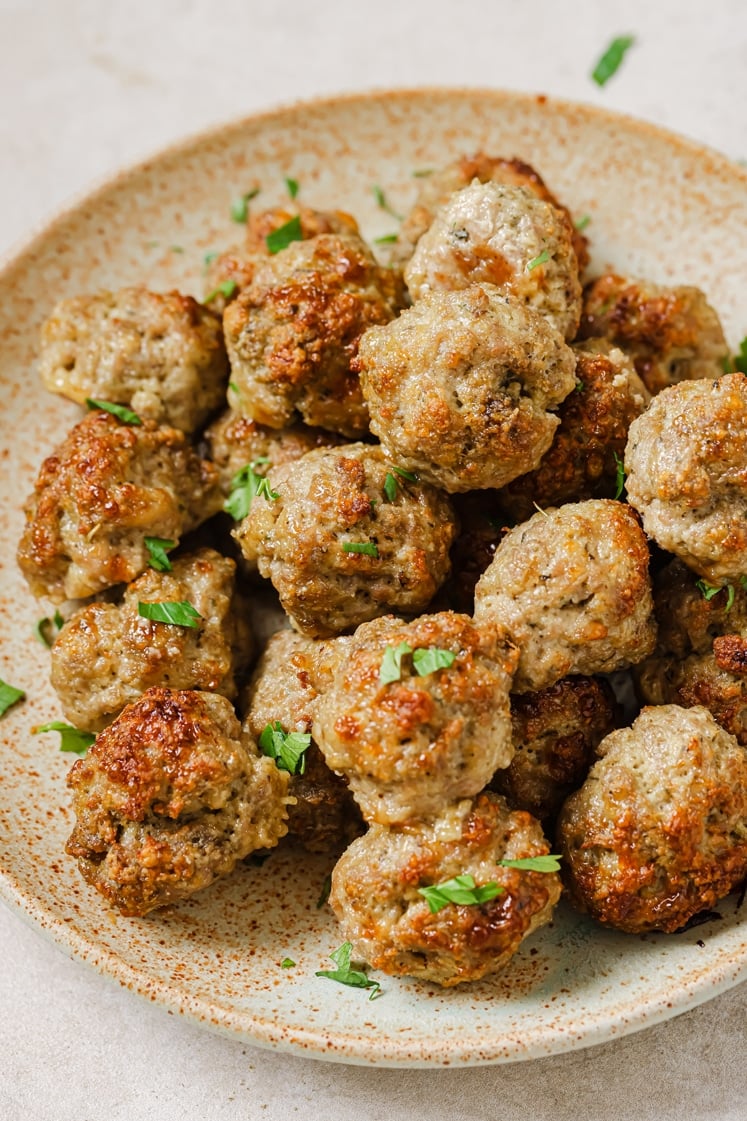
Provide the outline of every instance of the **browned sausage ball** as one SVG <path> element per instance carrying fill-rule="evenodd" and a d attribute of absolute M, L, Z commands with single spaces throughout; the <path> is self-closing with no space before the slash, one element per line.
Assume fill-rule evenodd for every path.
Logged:
<path fill-rule="evenodd" d="M 438 210 L 447 203 L 453 194 L 477 180 L 482 183 L 491 182 L 523 187 L 534 195 L 564 212 L 571 222 L 571 215 L 550 191 L 537 171 L 530 165 L 516 158 L 491 157 L 481 151 L 472 156 L 461 157 L 445 167 L 423 175 L 415 204 L 402 223 L 394 250 L 394 257 L 400 261 L 408 260 L 422 234 L 430 227 Z M 580 270 L 585 269 L 589 259 L 587 238 L 573 225 L 573 242 Z"/>
<path fill-rule="evenodd" d="M 154 688 L 124 710 L 117 720 L 101 733 L 86 757 L 76 762 L 68 777 L 77 821 L 65 850 L 77 860 L 82 876 L 126 916 L 139 915 L 187 897 L 232 871 L 237 862 L 256 849 L 273 847 L 286 832 L 287 776 L 269 759 L 257 755 L 252 741 L 241 739 L 241 730 L 229 700 L 209 693 Z"/>
<path fill-rule="evenodd" d="M 147 571 L 126 588 L 121 604 L 92 603 L 75 612 L 62 628 L 51 650 L 51 680 L 66 716 L 76 727 L 98 732 L 126 707 L 153 685 L 162 685 L 174 689 L 200 689 L 234 698 L 237 693 L 235 675 L 249 663 L 251 637 L 240 601 L 234 595 L 235 562 L 209 548 L 173 560 L 172 572 Z M 196 628 L 148 620 L 138 614 L 139 602 L 186 602 L 192 605 L 201 616 Z"/>
<path fill-rule="evenodd" d="M 346 776 L 366 820 L 387 824 L 437 813 L 446 802 L 475 794 L 486 785 L 496 768 L 507 766 L 513 754 L 508 694 L 517 654 L 495 627 L 476 627 L 468 617 L 447 611 L 405 622 L 390 616 L 360 626 L 335 673 L 334 683 L 318 700 L 312 731 L 331 769 Z"/>
<path fill-rule="evenodd" d="M 738 579 L 747 571 L 747 376 L 736 372 L 713 380 L 685 381 L 666 389 L 654 398 L 647 411 L 631 425 L 625 457 L 626 485 L 629 502 L 640 512 L 646 533 L 665 549 L 682 559 L 693 570 L 712 583 Z"/>
<path fill-rule="evenodd" d="M 617 724 L 618 711 L 611 688 L 603 679 L 578 676 L 565 678 L 538 692 L 511 696 L 512 735 L 515 753 L 508 767 L 496 772 L 490 784 L 491 788 L 505 797 L 512 808 L 525 810 L 544 823 L 552 822 L 569 794 L 582 784 L 592 763 L 597 745 Z"/>
<path fill-rule="evenodd" d="M 604 336 L 631 355 L 640 376 L 651 393 L 656 394 L 665 387 L 684 380 L 719 377 L 729 353 L 719 317 L 698 288 L 687 286 L 668 287 L 612 274 L 595 279 L 584 290 L 580 338 Z"/>
<path fill-rule="evenodd" d="M 161 295 L 140 286 L 70 298 L 59 302 L 42 328 L 42 347 L 38 366 L 46 388 L 83 404 L 88 397 L 128 406 L 141 417 L 172 425 L 191 434 L 223 401 L 229 374 L 220 318 L 192 298 L 174 291 Z"/>
<path fill-rule="evenodd" d="M 477 585 L 475 596 L 475 620 L 480 624 L 490 622 L 504 627 L 521 652 L 513 691 L 524 693 L 543 689 L 566 675 L 605 673 L 634 664 L 652 652 L 656 638 L 646 540 L 633 511 L 624 504 L 609 500 L 593 500 L 540 512 L 508 533 L 501 542 L 492 561 Z"/>
<path fill-rule="evenodd" d="M 678 930 L 700 911 L 708 910 L 747 876 L 747 751 L 725 732 L 705 709 L 666 705 L 644 709 L 631 728 L 613 731 L 599 746 L 600 761 L 594 765 L 584 786 L 566 801 L 559 824 L 563 879 L 574 904 L 604 924 L 631 933 Z"/>
<path fill-rule="evenodd" d="M 614 498 L 618 489 L 618 464 L 622 464 L 630 423 L 644 411 L 651 397 L 635 371 L 629 358 L 605 340 L 595 339 L 573 346 L 576 359 L 576 388 L 558 407 L 559 425 L 552 443 L 537 469 L 513 481 L 501 490 L 499 500 L 504 512 L 518 522 L 533 516 L 537 506 L 543 508 L 591 498 Z"/>
<path fill-rule="evenodd" d="M 18 548 L 18 563 L 35 596 L 47 596 L 54 602 L 87 597 L 115 584 L 131 581 L 148 567 L 149 557 L 144 538 L 151 536 L 175 541 L 220 509 L 221 500 L 216 469 L 193 452 L 181 431 L 145 420 L 138 426 L 122 424 L 106 411 L 93 411 L 77 424 L 41 468 L 33 492 L 25 505 L 26 525 Z"/>
<path fill-rule="evenodd" d="M 457 531 L 454 515 L 447 497 L 426 484 L 412 482 L 396 474 L 393 463 L 377 445 L 353 444 L 338 448 L 316 450 L 291 463 L 272 469 L 267 477 L 273 495 L 254 498 L 248 515 L 234 533 L 249 563 L 256 561 L 261 574 L 271 580 L 296 628 L 312 637 L 328 637 L 392 610 L 414 613 L 425 608 L 449 572 L 449 548 Z"/>
<path fill-rule="evenodd" d="M 572 226 L 566 215 L 522 187 L 476 182 L 454 194 L 438 212 L 429 229 L 422 235 L 404 272 L 405 281 L 414 302 L 433 291 L 462 289 L 474 283 L 491 284 L 542 315 L 568 340 L 577 333 L 581 311 L 581 287 L 578 276 L 578 263 L 572 244 Z"/>
<path fill-rule="evenodd" d="M 315 703 L 322 692 L 331 686 L 335 668 L 346 652 L 351 639 L 345 636 L 327 641 L 309 639 L 291 630 L 282 630 L 271 637 L 246 690 L 244 729 L 257 742 L 267 726 L 280 724 L 284 732 L 311 733 Z M 291 775 L 289 793 L 297 801 L 288 808 L 288 834 L 310 851 L 321 852 L 338 851 L 360 833 L 362 827 L 361 816 L 343 777 L 335 774 L 328 767 L 313 738 L 304 754 L 305 765 L 302 772 Z"/>
<path fill-rule="evenodd" d="M 346 939 L 353 943 L 354 952 L 376 969 L 392 975 L 408 975 L 450 986 L 479 979 L 504 968 L 525 937 L 550 920 L 560 893 L 559 875 L 501 867 L 499 860 L 516 860 L 546 854 L 549 850 L 539 824 L 525 811 L 511 812 L 502 798 L 485 792 L 474 799 L 453 803 L 428 821 L 412 821 L 391 829 L 375 824 L 342 855 L 333 872 L 330 902 Z M 480 903 L 448 903 L 435 914 L 418 890 L 467 875 L 481 888 L 493 883 L 502 890 L 491 899 Z"/>
<path fill-rule="evenodd" d="M 535 312 L 501 293 L 492 285 L 475 285 L 460 291 L 430 293 L 388 325 L 368 330 L 361 341 L 357 364 L 371 419 L 371 427 L 395 462 L 451 492 L 500 487 L 537 466 L 550 445 L 559 422 L 553 411 L 575 387 L 575 359 L 557 331 Z"/>
<path fill-rule="evenodd" d="M 258 267 L 252 283 L 225 309 L 224 328 L 233 379 L 228 401 L 233 408 L 261 424 L 281 429 L 298 419 L 353 437 L 364 434 L 368 427 L 368 416 L 357 376 L 351 369 L 362 333 L 371 325 L 390 322 L 403 299 L 397 274 L 378 265 L 363 241 L 354 235 L 326 235 L 292 243 Z"/>

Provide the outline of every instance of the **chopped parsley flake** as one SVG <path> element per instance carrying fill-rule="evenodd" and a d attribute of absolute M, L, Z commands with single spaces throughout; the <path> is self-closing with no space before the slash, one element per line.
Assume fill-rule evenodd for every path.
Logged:
<path fill-rule="evenodd" d="M 739 350 L 733 357 L 733 367 L 735 371 L 747 374 L 747 336 L 745 336 L 740 343 Z"/>
<path fill-rule="evenodd" d="M 144 542 L 149 555 L 149 565 L 158 572 L 167 572 L 172 570 L 172 565 L 167 555 L 167 551 L 176 547 L 177 542 L 173 540 L 146 536 Z"/>
<path fill-rule="evenodd" d="M 295 199 L 297 197 L 299 190 L 299 183 L 295 178 L 285 177 L 285 184 L 288 194 L 291 199 Z"/>
<path fill-rule="evenodd" d="M 615 500 L 620 500 L 625 488 L 626 475 L 623 460 L 618 456 L 617 452 L 613 452 L 616 469 L 616 488 L 614 496 Z"/>
<path fill-rule="evenodd" d="M 266 457 L 258 457 L 243 468 L 231 480 L 231 493 L 224 503 L 224 510 L 232 516 L 235 521 L 241 521 L 248 515 L 253 499 L 258 496 L 264 497 L 268 501 L 273 501 L 279 499 L 279 493 L 271 488 L 269 481 L 266 477 L 257 472 L 257 467 L 270 461 Z"/>
<path fill-rule="evenodd" d="M 734 603 L 736 592 L 735 587 L 729 582 L 719 585 L 714 585 L 703 579 L 699 579 L 696 583 L 696 587 L 701 593 L 703 597 L 706 601 L 710 601 L 723 590 L 727 589 L 727 599 L 725 607 L 725 613 L 729 612 Z M 739 578 L 742 588 L 747 587 L 744 576 Z"/>
<path fill-rule="evenodd" d="M 171 252 L 181 254 L 185 252 L 184 247 L 179 245 L 171 245 L 170 248 Z"/>
<path fill-rule="evenodd" d="M 367 974 L 361 969 L 354 969 L 351 965 L 352 943 L 345 942 L 329 956 L 337 968 L 333 970 L 321 970 L 316 972 L 316 977 L 324 977 L 349 986 L 372 990 L 369 1000 L 373 1000 L 382 993 L 380 983 L 369 978 Z"/>
<path fill-rule="evenodd" d="M 387 501 L 391 503 L 395 501 L 398 493 L 398 483 L 393 473 L 387 472 L 383 488 Z"/>
<path fill-rule="evenodd" d="M 210 251 L 204 254 L 203 261 L 204 270 L 206 271 L 212 263 L 216 260 L 219 255 L 218 251 Z"/>
<path fill-rule="evenodd" d="M 305 753 L 311 742 L 311 735 L 307 733 L 292 732 L 286 733 L 278 721 L 273 724 L 267 724 L 260 735 L 259 740 L 259 745 L 264 755 L 273 758 L 279 770 L 284 770 L 291 774 L 304 774 L 306 761 Z"/>
<path fill-rule="evenodd" d="M 254 188 L 233 201 L 231 208 L 231 219 L 237 223 L 245 223 L 247 220 L 249 207 L 248 206 L 249 202 L 259 194 L 259 188 Z"/>
<path fill-rule="evenodd" d="M 418 178 L 424 178 L 429 176 L 433 174 L 435 169 L 431 168 L 425 168 L 421 169 L 417 169 L 412 172 L 413 177 Z"/>
<path fill-rule="evenodd" d="M 24 691 L 13 686 L 5 682 L 0 679 L 0 716 L 4 715 L 10 708 L 20 701 L 24 699 L 26 695 Z"/>
<path fill-rule="evenodd" d="M 33 734 L 52 732 L 60 733 L 60 751 L 81 755 L 85 754 L 96 738 L 95 734 L 80 730 L 69 724 L 59 721 L 54 721 L 38 726 L 32 729 Z"/>
<path fill-rule="evenodd" d="M 585 388 L 585 383 L 581 380 L 577 380 L 573 390 L 576 392 L 582 392 Z"/>
<path fill-rule="evenodd" d="M 502 859 L 497 862 L 498 866 L 523 870 L 527 870 L 544 873 L 550 873 L 558 871 L 560 866 L 559 862 L 562 856 L 553 854 L 549 854 L 540 856 L 518 859 Z"/>
<path fill-rule="evenodd" d="M 526 267 L 526 271 L 530 272 L 541 265 L 545 264 L 550 258 L 549 250 L 545 249 L 536 257 L 529 262 Z"/>
<path fill-rule="evenodd" d="M 290 968 L 295 967 L 297 963 L 289 957 L 285 957 L 281 962 L 281 968 L 286 969 Z"/>
<path fill-rule="evenodd" d="M 403 655 L 412 653 L 412 648 L 407 642 L 402 642 L 395 647 L 391 646 L 386 646 L 379 673 L 379 680 L 382 685 L 401 680 L 401 663 Z"/>
<path fill-rule="evenodd" d="M 202 617 L 192 604 L 187 601 L 140 602 L 138 604 L 138 612 L 139 616 L 152 621 L 192 628 L 199 628 Z"/>
<path fill-rule="evenodd" d="M 591 221 L 591 217 L 589 214 L 585 214 L 575 221 L 575 228 L 580 232 L 587 228 Z"/>
<path fill-rule="evenodd" d="M 383 210 L 399 221 L 402 221 L 402 215 L 398 214 L 390 205 L 387 200 L 384 191 L 379 185 L 375 184 L 372 189 L 377 205 Z"/>
<path fill-rule="evenodd" d="M 418 475 L 396 466 L 392 466 L 392 471 L 400 477 L 410 482 L 415 483 L 419 481 Z"/>
<path fill-rule="evenodd" d="M 219 284 L 205 297 L 203 303 L 207 304 L 214 300 L 219 295 L 223 295 L 225 299 L 230 299 L 234 295 L 238 289 L 238 283 L 233 279 L 227 279 Z"/>
<path fill-rule="evenodd" d="M 316 905 L 316 909 L 321 909 L 328 901 L 331 889 L 331 874 L 327 874 L 324 879 Z"/>
<path fill-rule="evenodd" d="M 459 905 L 478 905 L 493 899 L 506 891 L 503 887 L 492 881 L 480 887 L 476 886 L 474 878 L 471 874 L 462 874 L 436 885 L 416 889 L 426 899 L 431 913 L 435 914 L 451 903 Z"/>
<path fill-rule="evenodd" d="M 398 239 L 398 235 L 395 233 L 391 233 L 374 238 L 374 244 L 388 244 L 395 243 Z"/>
<path fill-rule="evenodd" d="M 413 665 L 418 676 L 427 676 L 441 669 L 451 667 L 456 659 L 456 655 L 451 651 L 436 647 L 414 649 L 413 656 Z"/>
<path fill-rule="evenodd" d="M 614 75 L 620 66 L 626 53 L 635 42 L 634 36 L 622 36 L 614 39 L 599 59 L 591 74 L 592 79 L 601 87 Z"/>
<path fill-rule="evenodd" d="M 343 552 L 354 554 L 361 554 L 377 558 L 379 557 L 378 549 L 376 544 L 372 542 L 344 542 L 342 545 Z"/>
<path fill-rule="evenodd" d="M 295 215 L 283 225 L 272 231 L 266 236 L 265 241 L 268 252 L 273 255 L 285 248 L 295 241 L 303 240 L 303 234 L 299 215 Z"/>
<path fill-rule="evenodd" d="M 33 629 L 33 632 L 38 641 L 50 649 L 56 637 L 56 633 L 61 629 L 65 621 L 59 610 L 56 610 L 52 619 L 48 617 L 44 617 L 38 620 Z"/>
<path fill-rule="evenodd" d="M 125 424 L 133 426 L 139 426 L 143 423 L 136 413 L 124 406 L 107 401 L 86 398 L 85 402 L 90 410 L 101 410 L 111 414 Z"/>

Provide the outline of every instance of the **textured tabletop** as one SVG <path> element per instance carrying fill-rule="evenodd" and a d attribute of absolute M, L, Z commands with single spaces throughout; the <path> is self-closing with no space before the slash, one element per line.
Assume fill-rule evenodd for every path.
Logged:
<path fill-rule="evenodd" d="M 193 131 L 260 109 L 321 93 L 416 85 L 468 85 L 539 91 L 602 105 L 654 121 L 741 159 L 747 158 L 747 9 L 743 0 L 629 0 L 625 3 L 545 0 L 381 0 L 376 4 L 251 0 L 132 0 L 126 5 L 89 0 L 0 0 L 0 253 L 23 241 L 64 203 L 109 173 Z M 368 1070 L 287 1057 L 206 1033 L 142 1001 L 65 956 L 0 904 L 0 1119 L 38 1121 L 158 1121 L 319 1118 L 325 1121 L 455 1118 L 546 1121 L 744 1121 L 747 1096 L 747 989 L 744 985 L 676 1019 L 606 1045 L 531 1063 L 456 1071 Z M 590 70 L 608 41 L 625 33 L 637 39 L 621 69 L 603 90 L 591 83 Z"/>

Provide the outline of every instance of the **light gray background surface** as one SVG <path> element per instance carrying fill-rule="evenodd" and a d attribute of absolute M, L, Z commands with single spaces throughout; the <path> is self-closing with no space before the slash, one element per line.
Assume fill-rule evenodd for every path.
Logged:
<path fill-rule="evenodd" d="M 601 104 L 655 121 L 742 159 L 747 157 L 747 6 L 743 0 L 628 0 L 624 3 L 550 0 L 378 0 L 374 3 L 243 0 L 135 0 L 115 5 L 96 0 L 0 1 L 0 253 L 20 242 L 66 201 L 115 169 L 193 131 L 254 111 L 314 94 L 421 84 L 494 86 L 543 92 Z M 315 1118 L 324 1121 L 461 1118 L 497 1121 L 743 1121 L 747 1114 L 747 985 L 677 1019 L 611 1044 L 532 1063 L 457 1071 L 405 1072 L 346 1067 L 274 1054 L 206 1033 L 166 1014 L 65 957 L 0 904 L 0 1120 L 5 1121 L 164 1121 Z M 627 33 L 635 34 L 638 44 L 609 86 L 599 91 L 588 78 L 595 59 L 613 36 Z"/>

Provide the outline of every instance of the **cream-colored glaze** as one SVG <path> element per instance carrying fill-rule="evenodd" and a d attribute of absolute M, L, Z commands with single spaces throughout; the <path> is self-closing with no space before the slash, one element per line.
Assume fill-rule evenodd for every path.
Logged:
<path fill-rule="evenodd" d="M 32 638 L 32 624 L 48 610 L 32 601 L 12 560 L 22 523 L 21 505 L 43 456 L 79 414 L 77 408 L 42 391 L 32 369 L 39 325 L 58 298 L 76 293 L 141 281 L 157 289 L 179 288 L 200 296 L 203 254 L 236 241 L 228 210 L 232 199 L 257 183 L 268 205 L 283 198 L 285 175 L 299 179 L 302 202 L 319 207 L 342 207 L 357 215 L 368 238 L 393 231 L 396 222 L 377 207 L 371 186 L 379 183 L 396 211 L 408 208 L 418 186 L 411 172 L 478 149 L 532 161 L 575 215 L 589 214 L 594 266 L 644 275 L 656 281 L 698 284 L 718 308 L 733 346 L 744 332 L 747 277 L 747 174 L 716 154 L 648 125 L 594 109 L 525 95 L 485 91 L 422 90 L 317 101 L 247 119 L 189 141 L 119 176 L 51 223 L 0 274 L 0 381 L 4 406 L 0 438 L 0 526 L 5 544 L 0 565 L 0 678 L 26 689 L 29 697 L 0 721 L 0 895 L 67 951 L 151 1000 L 215 1029 L 265 1045 L 339 1061 L 396 1066 L 450 1066 L 526 1059 L 601 1042 L 685 1010 L 729 987 L 747 973 L 747 929 L 731 896 L 720 906 L 721 919 L 677 936 L 626 937 L 599 929 L 562 906 L 553 925 L 532 938 L 503 975 L 458 991 L 380 977 L 384 995 L 368 1004 L 368 993 L 313 976 L 341 941 L 331 914 L 315 906 L 329 862 L 291 851 L 275 853 L 262 868 L 250 866 L 170 912 L 139 920 L 121 918 L 84 884 L 62 847 L 71 826 L 64 781 L 71 757 L 58 753 L 56 737 L 31 735 L 32 726 L 61 715 L 47 680 L 48 653 Z M 280 969 L 286 955 L 298 965 Z"/>

